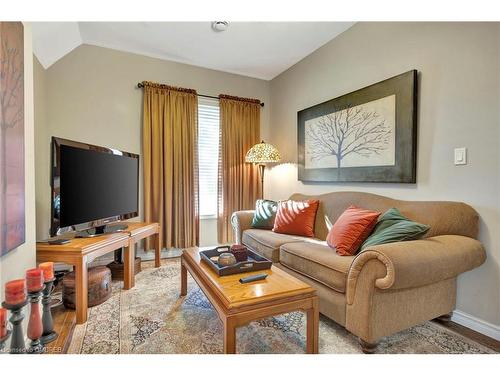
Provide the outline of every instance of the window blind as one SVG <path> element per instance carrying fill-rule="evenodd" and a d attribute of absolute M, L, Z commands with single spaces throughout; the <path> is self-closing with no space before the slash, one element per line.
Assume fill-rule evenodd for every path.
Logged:
<path fill-rule="evenodd" d="M 198 148 L 199 170 L 199 198 L 200 216 L 205 218 L 212 217 L 216 217 L 217 211 L 217 192 L 218 170 L 219 136 L 219 104 L 217 99 L 200 98 L 198 100 Z"/>

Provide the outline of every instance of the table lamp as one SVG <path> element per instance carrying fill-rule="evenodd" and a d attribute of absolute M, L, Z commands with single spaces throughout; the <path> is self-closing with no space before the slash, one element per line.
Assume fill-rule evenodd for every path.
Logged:
<path fill-rule="evenodd" d="M 271 144 L 261 141 L 261 143 L 255 144 L 247 153 L 244 160 L 248 163 L 258 164 L 261 177 L 262 188 L 262 192 L 264 192 L 264 177 L 265 163 L 273 163 L 281 161 L 281 156 L 279 152 L 276 147 Z"/>

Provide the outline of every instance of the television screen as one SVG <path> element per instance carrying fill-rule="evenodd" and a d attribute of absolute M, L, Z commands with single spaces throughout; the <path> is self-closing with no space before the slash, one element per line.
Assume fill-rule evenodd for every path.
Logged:
<path fill-rule="evenodd" d="M 93 226 L 93 222 L 110 218 L 124 219 L 138 215 L 138 190 L 139 160 L 138 155 L 107 148 L 54 138 L 53 143 L 54 160 L 53 167 L 53 213 L 52 234 L 59 229 L 84 224 L 88 227 Z"/>

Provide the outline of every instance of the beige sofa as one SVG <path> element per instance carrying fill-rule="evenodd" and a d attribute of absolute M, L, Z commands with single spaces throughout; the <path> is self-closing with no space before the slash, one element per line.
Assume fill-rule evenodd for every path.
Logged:
<path fill-rule="evenodd" d="M 319 199 L 320 204 L 316 218 L 314 239 L 275 233 L 269 230 L 250 228 L 254 211 L 242 211 L 234 213 L 231 218 L 236 241 L 274 261 L 275 265 L 315 287 L 320 297 L 320 312 L 343 326 L 358 337 L 362 350 L 366 353 L 374 352 L 378 341 L 382 338 L 425 321 L 440 317 L 445 319 L 450 317 L 456 303 L 456 280 L 458 275 L 481 265 L 486 259 L 484 248 L 478 240 L 478 215 L 474 209 L 464 203 L 452 202 L 430 202 L 397 200 L 373 194 L 356 192 L 334 192 L 318 196 L 295 194 L 290 198 L 296 200 Z M 403 215 L 417 222 L 428 224 L 431 228 L 424 239 L 373 246 L 354 256 L 340 256 L 324 242 L 329 228 L 346 208 L 352 204 L 364 208 L 383 212 L 392 207 L 398 208 Z"/>

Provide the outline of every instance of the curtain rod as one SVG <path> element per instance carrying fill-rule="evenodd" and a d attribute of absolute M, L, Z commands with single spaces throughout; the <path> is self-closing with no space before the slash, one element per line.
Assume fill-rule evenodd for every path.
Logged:
<path fill-rule="evenodd" d="M 199 94 L 197 94 L 197 96 L 209 98 L 215 99 L 219 100 L 219 97 L 207 95 Z M 140 81 L 137 85 L 137 88 L 143 88 L 144 86 L 145 85 L 141 82 Z M 264 107 L 264 103 L 262 101 L 260 104 L 261 107 Z"/>

